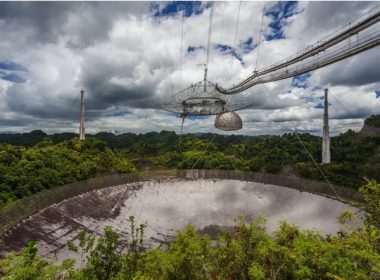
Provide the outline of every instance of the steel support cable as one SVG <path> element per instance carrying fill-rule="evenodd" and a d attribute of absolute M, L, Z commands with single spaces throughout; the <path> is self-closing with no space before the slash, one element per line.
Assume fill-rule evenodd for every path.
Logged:
<path fill-rule="evenodd" d="M 204 152 L 208 152 L 207 151 L 210 145 L 214 140 L 217 135 L 218 134 L 214 134 L 214 136 L 210 139 L 212 140 L 209 140 L 205 149 L 204 148 Z M 192 165 L 191 169 L 195 169 L 194 168 L 198 163 L 200 159 L 200 158 L 199 156 L 193 165 Z"/>
<path fill-rule="evenodd" d="M 236 26 L 235 33 L 234 44 L 233 49 L 235 52 L 236 54 L 236 45 L 238 30 L 239 23 L 240 17 L 241 1 L 239 1 L 238 12 Z"/>
<path fill-rule="evenodd" d="M 261 41 L 263 25 L 264 18 L 265 12 L 266 1 L 264 1 L 262 13 L 261 24 L 260 30 L 258 43 L 257 47 L 256 56 L 255 68 L 254 72 L 256 72 L 258 63 L 259 56 L 259 52 Z"/>
<path fill-rule="evenodd" d="M 166 239 L 167 238 L 165 237 L 169 235 L 167 235 L 157 229 L 153 227 L 148 224 L 147 223 L 147 227 L 148 227 L 157 233 L 157 234 L 162 236 L 167 246 L 168 245 L 171 243 Z"/>
<path fill-rule="evenodd" d="M 332 189 L 334 193 L 337 197 L 339 201 L 343 201 L 342 200 L 340 196 L 323 171 L 318 164 L 314 159 L 314 158 L 307 148 L 306 146 L 299 136 L 298 133 L 295 133 L 296 136 L 299 141 L 302 145 L 305 150 L 315 165 L 322 175 L 324 179 L 328 184 L 331 189 Z M 267 91 L 271 98 L 274 99 L 272 95 L 269 91 Z M 294 127 L 294 131 L 296 128 L 297 127 Z"/>
<path fill-rule="evenodd" d="M 336 62 L 357 54 L 364 51 L 379 45 L 379 41 L 377 40 L 375 41 L 369 42 L 364 45 L 358 47 L 362 48 L 356 48 L 349 52 L 343 53 L 340 55 L 333 56 L 320 63 L 316 63 L 312 64 L 307 67 L 299 68 L 294 71 L 288 71 L 288 73 L 277 75 L 275 75 L 272 77 L 260 79 L 251 83 L 251 84 L 245 86 L 242 90 L 245 90 L 257 84 L 265 83 L 285 79 L 291 77 L 309 72 Z"/>
<path fill-rule="evenodd" d="M 309 65 L 302 68 L 298 66 L 296 70 L 292 72 L 293 71 L 288 71 L 281 75 L 273 76 L 275 77 L 264 78 L 260 80 L 253 82 L 245 87 L 244 86 L 244 90 L 252 86 L 257 84 L 275 81 L 288 78 L 297 75 L 303 74 L 308 72 L 328 65 L 344 59 L 362 52 L 379 45 L 380 33 L 378 33 L 379 38 L 373 38 L 363 43 L 357 44 L 356 47 L 350 50 L 346 50 L 340 53 L 341 49 L 334 51 L 328 58 L 323 61 L 318 61 L 315 63 Z"/>
<path fill-rule="evenodd" d="M 239 2 L 238 11 L 236 24 L 235 31 L 234 42 L 232 51 L 236 53 L 234 54 L 237 55 L 236 50 L 236 43 L 237 39 L 238 29 L 240 18 L 241 2 L 240 0 Z M 226 68 L 225 74 L 227 74 L 227 70 L 228 71 Z M 231 64 L 233 64 L 233 60 L 232 59 Z"/>
<path fill-rule="evenodd" d="M 296 136 L 308 154 L 312 161 L 315 165 L 322 175 L 324 179 L 328 184 L 335 194 L 339 201 L 343 201 L 338 193 L 335 189 L 334 187 L 325 174 L 318 164 L 314 159 L 312 155 L 309 151 L 304 143 L 298 135 L 298 133 L 295 133 Z"/>
<path fill-rule="evenodd" d="M 365 20 L 352 27 L 351 26 L 351 22 L 347 25 L 346 25 L 335 31 L 321 40 L 305 49 L 300 55 L 294 55 L 282 61 L 272 65 L 256 74 L 249 77 L 237 85 L 231 88 L 232 89 L 244 84 L 257 76 L 266 74 L 266 73 L 280 69 L 317 54 L 322 51 L 323 51 L 332 46 L 337 44 L 342 41 L 356 34 L 374 24 L 379 21 L 380 15 L 380 11 L 377 11 L 379 6 L 377 6 L 369 12 L 373 11 L 378 12 L 373 15 Z M 346 26 L 350 27 L 346 30 L 336 35 L 335 34 L 339 31 L 343 30 Z M 368 13 L 361 16 L 362 17 L 370 12 Z"/>
<path fill-rule="evenodd" d="M 74 99 L 73 99 L 68 108 L 63 114 L 64 119 L 68 119 L 69 114 L 73 113 L 77 108 L 74 106 L 75 104 L 79 99 L 80 95 L 78 93 Z"/>
<path fill-rule="evenodd" d="M 305 150 L 315 165 L 322 175 L 324 179 L 332 190 L 338 199 L 339 201 L 343 201 L 338 193 L 335 189 L 333 185 L 329 180 L 323 171 L 318 164 L 314 159 L 314 158 L 298 135 L 298 133 L 294 133 L 299 141 L 302 145 Z M 268 90 L 267 92 L 273 100 L 274 99 L 272 95 Z M 294 130 L 296 129 L 295 127 Z"/>
<path fill-rule="evenodd" d="M 181 25 L 181 36 L 180 53 L 180 73 L 179 86 L 179 90 L 183 89 L 182 88 L 182 73 L 183 55 L 183 46 L 184 28 L 184 11 L 185 13 L 184 9 L 182 12 Z"/>
<path fill-rule="evenodd" d="M 347 49 L 345 54 L 341 56 L 337 56 L 332 60 L 327 63 L 324 62 L 327 60 L 321 60 L 321 62 L 317 67 L 307 68 L 302 68 L 305 66 L 301 64 L 301 69 L 308 69 L 308 70 L 297 71 L 296 73 L 291 73 L 291 71 L 287 71 L 285 72 L 290 74 L 286 75 L 283 75 L 282 78 L 277 79 L 260 80 L 260 82 L 257 82 L 258 79 L 255 79 L 244 85 L 236 89 L 225 91 L 219 87 L 218 86 L 218 91 L 224 94 L 232 95 L 233 94 L 239 93 L 259 83 L 275 81 L 287 78 L 321 68 L 328 65 L 339 61 L 349 57 L 365 51 L 371 48 L 377 47 L 378 43 L 374 41 L 372 42 L 368 42 L 361 47 L 361 50 L 360 48 L 356 48 L 351 51 L 352 52 L 347 52 Z M 297 65 L 297 67 L 300 67 L 300 66 Z M 254 77 L 257 78 L 261 78 L 259 77 Z M 316 58 L 319 59 L 319 57 Z"/>
<path fill-rule="evenodd" d="M 247 84 L 236 89 L 230 90 L 224 90 L 216 85 L 216 89 L 223 94 L 229 94 L 227 95 L 235 94 L 239 93 L 257 84 L 271 82 L 280 80 L 306 73 L 331 64 L 360 53 L 375 47 L 380 44 L 380 33 L 368 40 L 359 44 L 357 44 L 354 48 L 346 50 L 339 55 L 335 54 L 327 59 L 322 60 L 310 66 L 301 68 L 297 64 L 297 69 L 293 72 L 286 69 L 285 74 L 279 75 L 272 78 L 262 79 L 258 79 L 254 80 Z M 258 75 L 254 78 L 260 78 Z M 351 45 L 352 48 L 352 42 Z"/>
<path fill-rule="evenodd" d="M 280 69 L 288 66 L 312 56 L 313 56 L 341 42 L 376 23 L 380 20 L 380 11 L 376 11 L 376 13 L 370 17 L 364 20 L 344 31 L 325 41 L 319 41 L 315 44 L 305 49 L 300 55 L 296 55 L 286 59 L 283 61 L 275 64 L 259 72 L 252 75 L 235 86 L 227 90 L 220 87 L 216 84 L 216 89 L 222 93 L 227 94 L 233 94 L 238 92 L 231 93 L 232 89 L 236 89 L 250 81 L 255 78 Z M 337 33 L 336 30 L 333 34 Z M 380 6 L 377 6 L 374 10 Z M 351 24 L 348 25 L 351 26 Z"/>
<path fill-rule="evenodd" d="M 321 62 L 316 66 L 318 67 L 305 68 L 305 62 L 301 67 L 298 65 L 295 66 L 299 69 L 293 73 L 288 69 L 284 72 L 288 75 L 282 75 L 282 78 L 276 79 L 269 79 L 264 81 L 256 82 L 262 77 L 257 76 L 252 80 L 248 83 L 238 88 L 226 91 L 221 91 L 219 86 L 218 91 L 224 94 L 235 94 L 243 91 L 251 87 L 256 84 L 265 82 L 269 82 L 283 79 L 287 78 L 321 68 L 328 65 L 336 62 L 365 51 L 378 45 L 376 36 L 359 45 L 357 44 L 352 50 L 348 49 L 344 50 L 345 51 L 342 55 L 333 57 L 326 59 L 327 54 L 323 59 L 317 62 Z M 316 60 L 319 60 L 319 57 L 316 57 Z M 380 38 L 380 34 L 376 35 Z M 353 46 L 349 46 L 350 49 Z M 344 47 L 340 49 L 347 48 Z M 276 74 L 276 71 L 273 72 Z M 349 44 L 352 45 L 352 43 Z"/>
<path fill-rule="evenodd" d="M 303 147 L 316 166 L 317 167 L 324 178 L 327 184 L 329 185 L 330 189 L 332 189 L 338 200 L 339 201 L 344 203 L 337 191 L 335 189 L 332 183 L 330 182 L 325 174 L 318 164 L 314 159 L 309 151 L 306 146 L 300 138 L 298 134 L 299 133 L 295 133 L 296 136 Z M 335 218 L 331 218 L 325 221 L 326 222 L 334 221 L 337 219 Z M 296 129 L 294 126 L 294 130 Z M 312 192 L 313 194 L 313 191 Z"/>
<path fill-rule="evenodd" d="M 179 151 L 181 148 L 182 138 L 183 132 L 184 122 L 186 117 L 185 113 L 183 116 L 182 114 L 182 120 L 180 134 L 178 147 Z"/>
<path fill-rule="evenodd" d="M 238 31 L 240 16 L 241 5 L 241 1 L 239 1 L 238 12 L 236 24 L 235 35 L 233 48 L 233 52 L 235 52 L 236 57 L 237 55 L 236 48 L 236 44 Z M 233 59 L 231 63 L 232 65 L 233 63 Z"/>
<path fill-rule="evenodd" d="M 177 103 L 181 103 L 184 100 L 191 97 L 191 96 L 195 95 L 195 90 L 197 87 L 201 87 L 203 86 L 202 81 L 201 82 L 197 82 L 197 83 L 193 85 L 189 88 L 184 89 L 178 93 L 174 96 L 175 100 Z"/>
<path fill-rule="evenodd" d="M 214 2 L 211 3 L 211 8 L 209 18 L 209 22 L 208 39 L 207 48 L 206 63 L 206 67 L 205 80 L 207 80 L 207 71 L 209 62 L 210 52 L 211 44 L 212 26 L 213 18 Z"/>
<path fill-rule="evenodd" d="M 207 72 L 208 68 L 210 54 L 211 42 L 212 29 L 213 17 L 214 6 L 214 2 L 211 3 L 211 8 L 209 18 L 209 24 L 208 37 L 207 48 L 206 61 L 205 68 L 204 87 L 204 91 L 206 91 Z M 180 133 L 179 144 L 178 146 L 180 150 L 182 140 L 183 128 L 186 115 L 183 115 L 182 118 L 181 131 Z M 182 65 L 182 45 L 181 47 L 181 67 Z M 182 26 L 182 39 L 183 37 L 183 24 Z"/>
<path fill-rule="evenodd" d="M 380 11 L 379 14 L 374 16 L 362 23 L 358 26 L 350 28 L 342 34 L 338 34 L 333 38 L 329 39 L 329 41 L 323 41 L 326 39 L 321 39 L 316 43 L 309 47 L 299 55 L 293 58 L 287 60 L 283 63 L 277 64 L 279 65 L 274 65 L 268 69 L 259 72 L 262 76 L 269 71 L 274 71 L 283 68 L 317 54 L 351 37 L 356 34 L 372 25 L 376 23 L 380 20 Z M 351 23 L 348 25 L 351 26 Z"/>
<path fill-rule="evenodd" d="M 173 97 L 175 103 L 169 104 L 162 106 L 163 109 L 169 111 L 174 108 L 177 107 L 183 108 L 183 101 L 184 101 L 192 97 L 194 97 L 202 91 L 202 87 L 204 87 L 204 81 L 201 81 L 183 90 Z M 226 104 L 229 100 L 230 96 L 223 95 L 219 93 L 214 90 L 215 86 L 214 84 L 208 81 L 206 86 L 209 90 L 209 94 L 221 100 L 225 101 Z M 184 112 L 190 116 L 191 112 Z M 182 112 L 182 110 L 179 111 Z"/>
<path fill-rule="evenodd" d="M 339 43 L 338 48 L 333 48 L 325 50 L 321 55 L 323 59 L 319 62 L 323 62 L 325 59 L 326 61 L 326 56 L 330 55 L 330 57 L 332 53 L 337 53 L 338 49 L 340 51 L 346 51 L 344 52 L 350 51 L 350 49 L 354 47 L 358 47 L 359 44 L 361 44 L 374 40 L 379 36 L 380 36 L 379 31 L 380 30 L 374 30 L 376 31 L 369 34 L 366 34 L 366 37 L 364 37 L 360 38 L 360 41 L 357 37 L 356 41 L 356 45 L 349 42 L 349 44 L 345 45 L 340 44 Z M 299 62 L 303 64 L 300 66 L 303 66 L 311 61 L 319 60 L 319 55 L 317 56 L 308 58 L 310 59 L 310 60 Z M 294 64 L 289 67 L 300 67 L 298 62 Z M 376 36 L 370 36 L 368 35 L 373 35 L 374 33 Z"/>
<path fill-rule="evenodd" d="M 224 26 L 225 7 L 226 3 L 225 1 L 222 2 L 223 4 L 222 14 L 221 29 L 220 42 L 223 43 L 224 41 L 224 37 L 226 36 L 222 36 L 225 34 L 224 29 L 225 24 Z"/>
<path fill-rule="evenodd" d="M 340 101 L 337 97 L 331 90 L 329 87 L 329 94 L 331 94 L 340 106 L 347 111 L 347 112 L 352 114 L 352 111 L 350 110 L 342 103 Z"/>

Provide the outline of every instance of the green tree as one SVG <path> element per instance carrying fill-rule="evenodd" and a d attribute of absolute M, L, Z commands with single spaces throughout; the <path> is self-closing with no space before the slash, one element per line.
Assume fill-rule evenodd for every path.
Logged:
<path fill-rule="evenodd" d="M 363 195 L 365 201 L 364 206 L 365 209 L 367 213 L 366 217 L 367 219 L 367 223 L 368 223 L 375 226 L 379 229 L 380 229 L 380 184 L 373 180 L 371 180 L 365 185 L 360 188 L 360 191 Z"/>
<path fill-rule="evenodd" d="M 61 265 L 54 265 L 43 259 L 38 253 L 36 242 L 29 242 L 27 247 L 22 252 L 19 256 L 13 253 L 8 254 L 3 260 L 0 260 L 0 276 L 5 280 L 45 280 L 64 279 L 70 272 L 73 266 L 74 262 L 73 260 L 64 260 Z"/>

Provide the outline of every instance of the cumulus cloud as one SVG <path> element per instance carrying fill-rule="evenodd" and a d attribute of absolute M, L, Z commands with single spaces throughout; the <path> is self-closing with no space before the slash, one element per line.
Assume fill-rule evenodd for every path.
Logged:
<path fill-rule="evenodd" d="M 0 27 L 2 39 L 0 43 L 0 130 L 27 131 L 33 129 L 42 129 L 49 132 L 64 131 L 76 131 L 79 112 L 79 91 L 82 87 L 86 92 L 86 127 L 88 132 L 111 131 L 124 131 L 141 132 L 167 130 L 179 131 L 180 120 L 174 115 L 160 110 L 160 105 L 170 101 L 172 94 L 203 79 L 203 69 L 200 65 L 205 64 L 210 2 L 142 2 L 0 2 Z M 211 51 L 209 65 L 209 80 L 227 86 L 231 86 L 252 73 L 257 65 L 258 69 L 284 59 L 374 7 L 375 2 L 265 2 L 246 2 L 242 1 L 237 28 L 239 2 L 215 2 Z M 232 101 L 252 102 L 254 106 L 240 112 L 244 122 L 243 134 L 277 134 L 297 130 L 321 134 L 322 109 L 319 105 L 324 87 L 330 87 L 332 94 L 330 100 L 333 133 L 342 132 L 350 128 L 359 129 L 365 117 L 380 110 L 380 100 L 374 92 L 380 90 L 378 61 L 380 57 L 380 49 L 375 49 L 317 71 L 298 79 L 290 79 L 256 86 L 232 98 Z M 189 119 L 185 125 L 185 132 L 220 132 L 213 128 L 213 117 Z M 181 55 L 181 31 L 182 23 L 184 32 Z M 259 39 L 262 17 L 263 23 L 262 35 Z"/>

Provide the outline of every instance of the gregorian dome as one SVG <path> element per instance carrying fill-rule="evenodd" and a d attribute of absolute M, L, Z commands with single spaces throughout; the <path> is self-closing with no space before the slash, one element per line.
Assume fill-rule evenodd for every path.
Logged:
<path fill-rule="evenodd" d="M 243 125 L 242 120 L 238 114 L 232 111 L 228 111 L 217 115 L 215 121 L 215 127 L 221 130 L 230 131 L 237 130 L 241 129 Z"/>

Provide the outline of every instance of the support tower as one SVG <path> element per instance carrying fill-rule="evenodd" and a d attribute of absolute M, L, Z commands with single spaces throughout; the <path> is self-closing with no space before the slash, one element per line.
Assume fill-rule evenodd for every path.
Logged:
<path fill-rule="evenodd" d="M 81 90 L 80 95 L 81 95 L 80 110 L 80 121 L 79 138 L 81 140 L 85 140 L 85 135 L 84 118 L 84 90 Z"/>
<path fill-rule="evenodd" d="M 331 162 L 330 147 L 329 127 L 328 107 L 328 90 L 326 87 L 325 91 L 324 102 L 324 114 L 323 118 L 324 122 L 323 127 L 323 133 L 322 152 L 322 164 L 329 163 Z"/>

